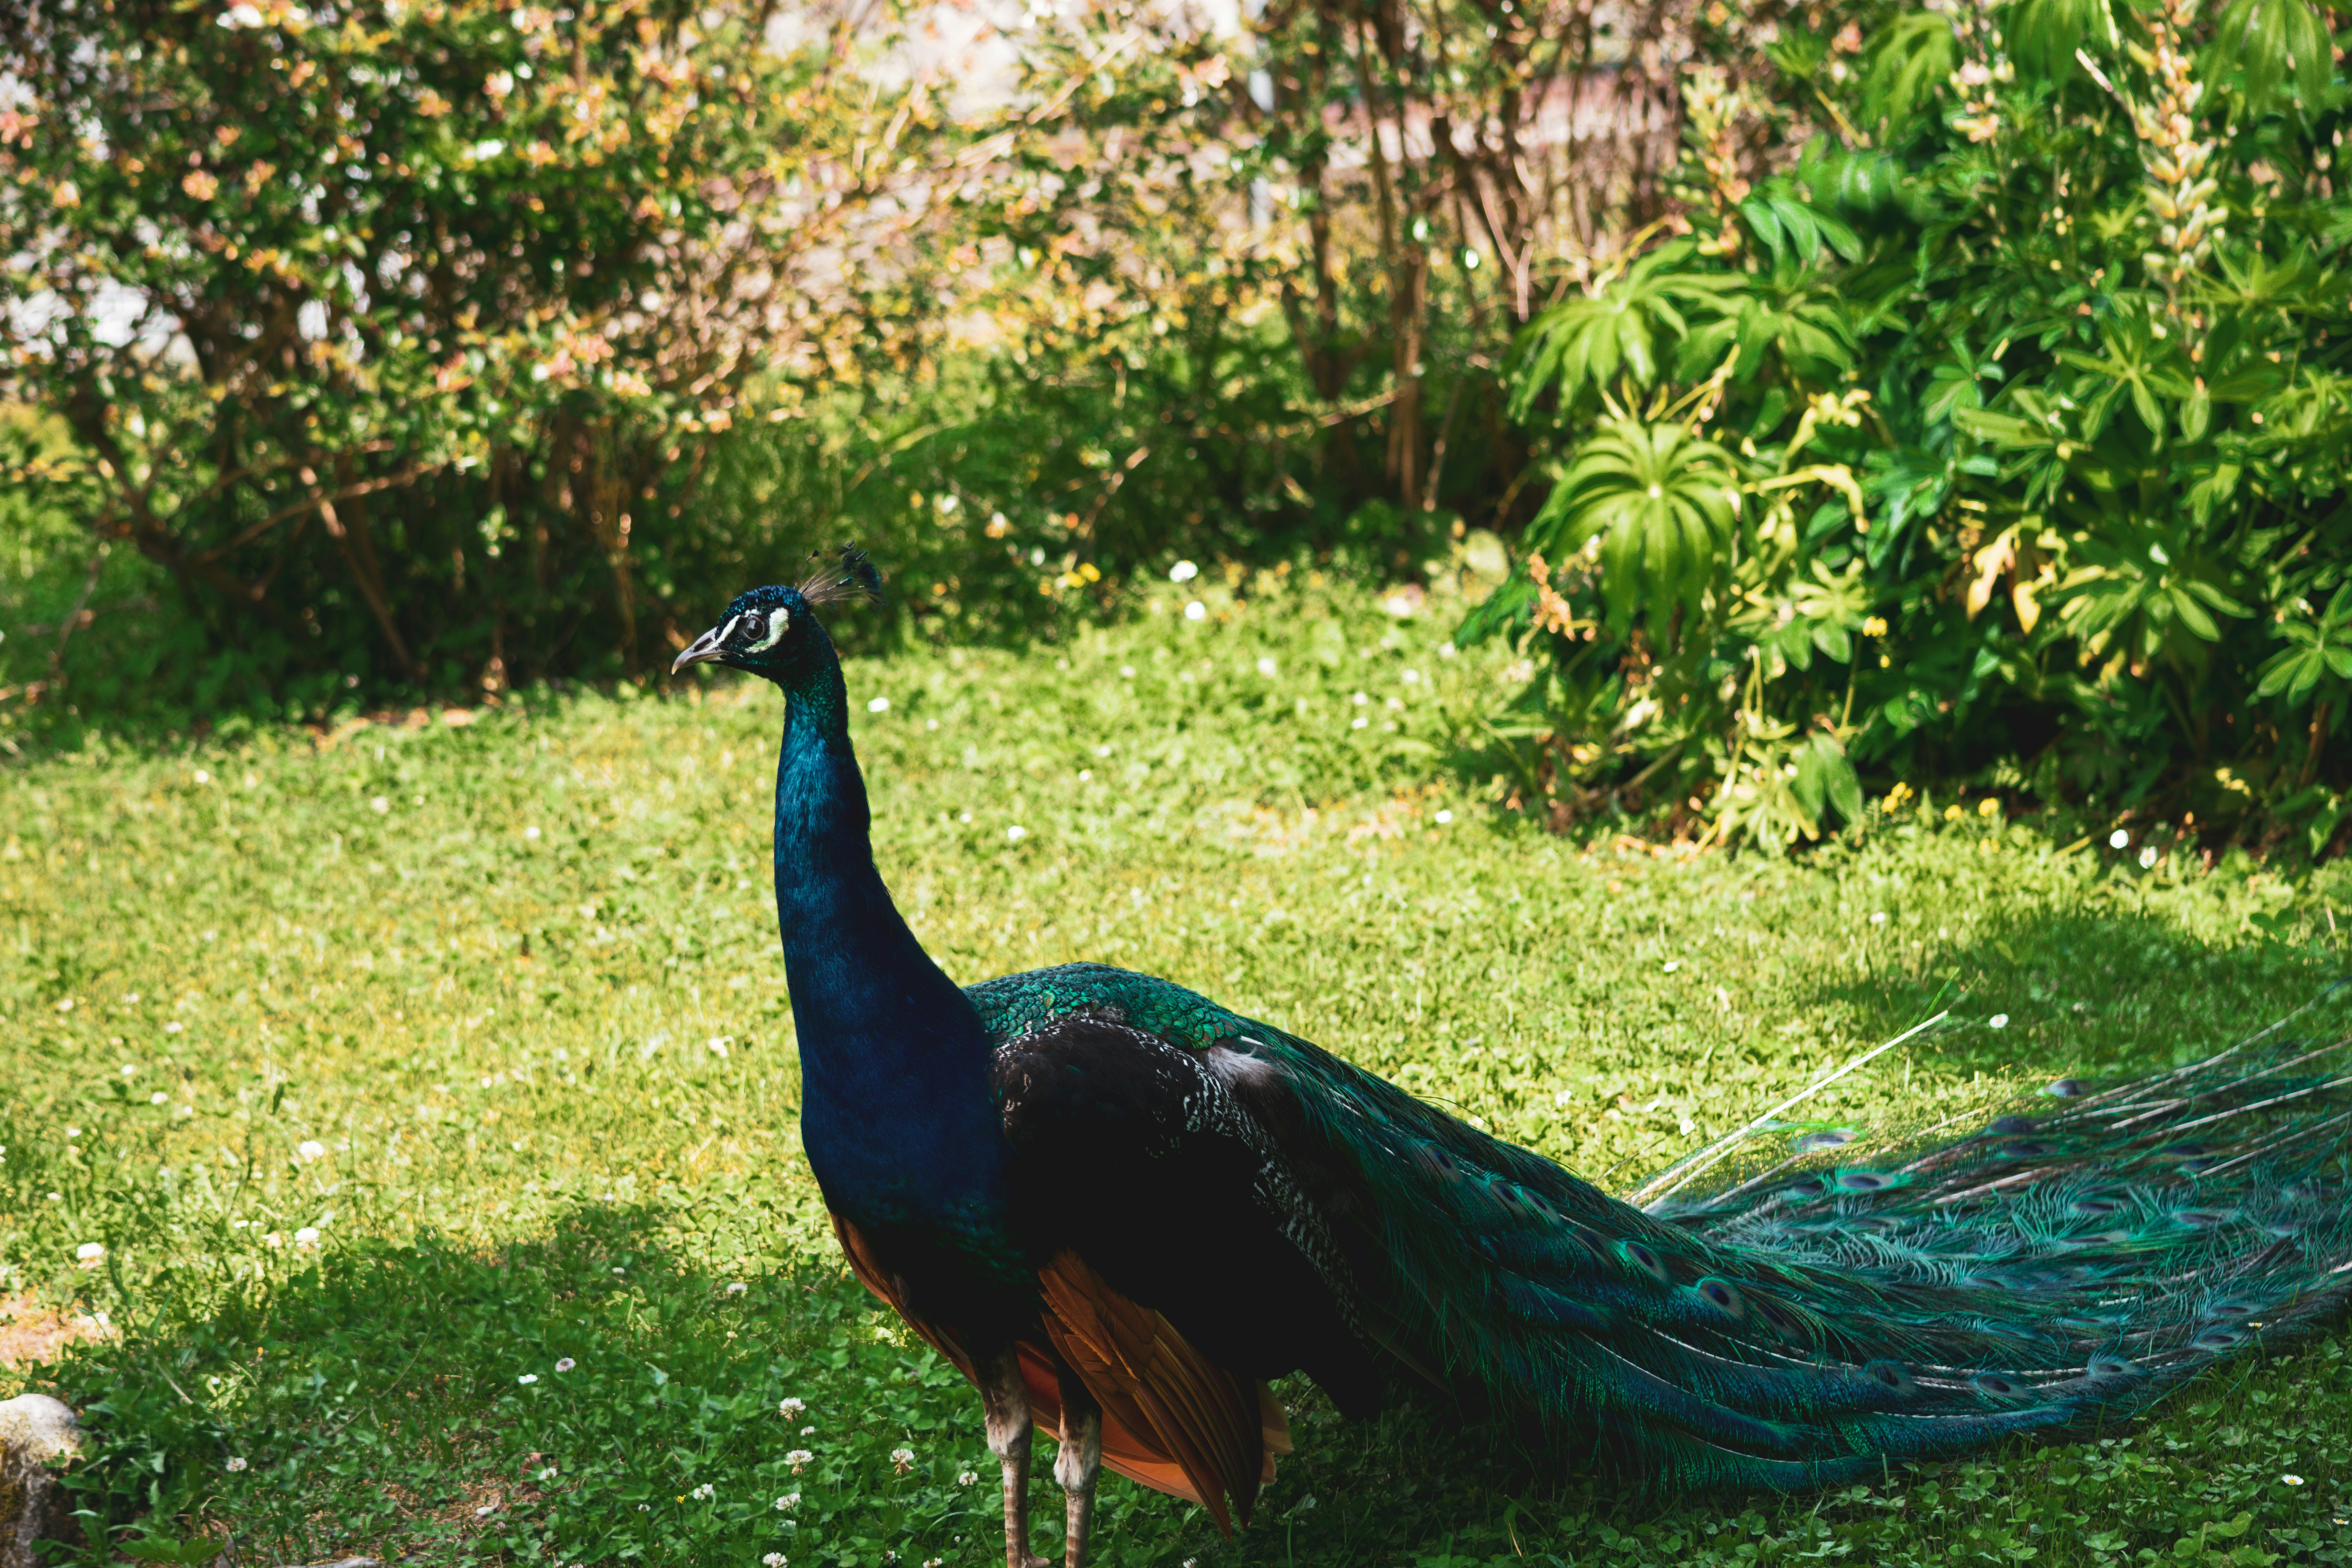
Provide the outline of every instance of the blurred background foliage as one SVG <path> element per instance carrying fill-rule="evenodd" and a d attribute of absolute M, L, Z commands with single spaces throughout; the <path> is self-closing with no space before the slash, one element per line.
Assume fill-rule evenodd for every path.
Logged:
<path fill-rule="evenodd" d="M 1459 636 L 1516 640 L 1517 679 L 1460 766 L 1512 809 L 1785 849 L 1855 820 L 1866 792 L 1946 779 L 2105 816 L 2160 815 L 2200 836 L 2326 854 L 2352 832 L 2352 525 L 2344 510 L 2347 204 L 2333 188 L 2346 100 L 2330 14 L 2305 0 L 2015 0 L 1917 6 L 1854 0 L 1243 0 L 1236 5 L 590 2 L 555 10 L 459 0 L 62 0 L 0 20 L 0 251 L 8 270 L 0 507 L 0 746 L 68 745 L 93 726 L 170 730 L 487 694 L 544 679 L 653 680 L 726 596 L 847 538 L 885 560 L 899 614 L 873 637 L 1047 639 L 1131 605 L 1134 581 L 1194 557 L 1250 569 L 1313 563 L 1412 615 L 1499 583 Z"/>

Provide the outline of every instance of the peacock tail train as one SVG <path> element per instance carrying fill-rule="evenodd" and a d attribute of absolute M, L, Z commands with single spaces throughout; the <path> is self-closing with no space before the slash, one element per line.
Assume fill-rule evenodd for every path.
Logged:
<path fill-rule="evenodd" d="M 2018 1434 L 2081 1435 L 2132 1416 L 2217 1361 L 2283 1347 L 2332 1321 L 2352 1284 L 2350 1039 L 2289 1041 L 2273 1030 L 2186 1068 L 2110 1086 L 2053 1083 L 2035 1111 L 1931 1134 L 1853 1163 L 1839 1132 L 1775 1133 L 1763 1167 L 1695 1192 L 1667 1177 L 1645 1207 L 1608 1195 L 1539 1156 L 1494 1138 L 1296 1037 L 1163 981 L 1104 966 L 1075 963 L 967 987 L 992 1038 L 1006 1043 L 1077 1015 L 1094 1015 L 1220 1059 L 1234 1091 L 1274 1132 L 1301 1191 L 1329 1225 L 1360 1331 L 1409 1376 L 1585 1441 L 1607 1468 L 1655 1486 L 1810 1489 Z"/>

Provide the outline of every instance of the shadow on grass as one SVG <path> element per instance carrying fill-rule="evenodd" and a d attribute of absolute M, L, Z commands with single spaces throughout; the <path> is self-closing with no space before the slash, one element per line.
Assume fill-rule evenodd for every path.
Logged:
<path fill-rule="evenodd" d="M 1865 1038 L 1884 1041 L 1947 1007 L 1951 1020 L 1906 1049 L 1951 1070 L 2088 1076 L 2155 1070 L 2200 1059 L 2305 1007 L 2347 973 L 2341 955 L 2254 931 L 2236 946 L 2221 947 L 2189 932 L 2168 913 L 2114 910 L 1997 912 L 1976 921 L 1968 940 L 1937 939 L 1906 950 L 1895 941 L 1876 937 L 1864 952 L 1864 968 L 1824 974 L 1801 998 L 1803 1005 L 1850 1016 Z M 2290 1026 L 2301 1029 L 2352 1025 L 2352 994 L 2341 994 Z"/>
<path fill-rule="evenodd" d="M 814 1264 L 742 1279 L 713 1275 L 646 1239 L 673 1216 L 647 1208 L 583 1204 L 547 1236 L 489 1253 L 428 1237 L 404 1247 L 359 1240 L 266 1284 L 225 1289 L 187 1274 L 162 1276 L 118 1342 L 78 1347 L 51 1370 L 47 1386 L 83 1412 L 93 1447 L 71 1479 L 89 1532 L 234 1541 L 237 1563 L 257 1566 L 363 1553 L 388 1561 L 752 1563 L 775 1552 L 797 1563 L 876 1563 L 961 1557 L 966 1537 L 994 1538 L 994 1487 L 961 1481 L 985 1458 L 975 1400 L 951 1368 L 899 1332 L 840 1271 Z M 1133 1499 L 1109 1510 L 1113 1535 L 1138 1522 Z M 1151 1532 L 1174 1536 L 1158 1508 Z M 113 1560 L 89 1549 L 72 1561 Z"/>

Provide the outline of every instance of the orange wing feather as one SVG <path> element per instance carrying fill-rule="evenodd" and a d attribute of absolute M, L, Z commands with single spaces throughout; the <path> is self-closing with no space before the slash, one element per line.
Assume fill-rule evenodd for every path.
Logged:
<path fill-rule="evenodd" d="M 1056 1363 L 1074 1372 L 1104 1412 L 1103 1461 L 1108 1468 L 1148 1488 L 1203 1506 L 1228 1536 L 1235 1516 L 1246 1526 L 1258 1489 L 1274 1478 L 1276 1455 L 1291 1452 L 1286 1418 L 1268 1389 L 1206 1359 L 1160 1315 L 1117 1292 L 1075 1254 L 1064 1253 L 1040 1272 L 1048 1345 L 1019 1344 L 1021 1369 L 1036 1426 L 1058 1436 L 1062 1426 Z M 856 1227 L 835 1214 L 832 1221 L 852 1270 L 866 1287 L 971 1380 L 970 1356 L 952 1332 L 908 1313 L 901 1282 L 882 1265 Z"/>

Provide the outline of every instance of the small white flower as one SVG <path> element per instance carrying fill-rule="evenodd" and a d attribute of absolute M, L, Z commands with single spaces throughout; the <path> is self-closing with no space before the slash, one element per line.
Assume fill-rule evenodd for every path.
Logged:
<path fill-rule="evenodd" d="M 740 1281 L 729 1283 L 725 1289 L 725 1294 L 730 1296 L 737 1296 L 744 1294 L 748 1289 L 747 1283 Z"/>
<path fill-rule="evenodd" d="M 976 1472 L 968 1469 L 960 1473 L 957 1478 L 957 1485 L 968 1487 L 975 1484 L 978 1479 Z"/>
<path fill-rule="evenodd" d="M 2280 1479 L 2283 1483 L 2291 1487 L 2299 1487 L 2305 1484 L 2304 1477 L 2289 1473 L 2282 1475 Z"/>
<path fill-rule="evenodd" d="M 729 1058 L 730 1051 L 730 1040 L 723 1036 L 706 1040 L 706 1049 L 723 1059 Z"/>
<path fill-rule="evenodd" d="M 164 1026 L 164 1033 L 175 1035 L 184 1031 L 184 1026 L 181 1021 L 175 1019 L 166 1023 Z"/>
<path fill-rule="evenodd" d="M 888 1457 L 895 1467 L 902 1472 L 910 1466 L 915 1457 L 911 1448 L 902 1447 L 892 1449 Z"/>
<path fill-rule="evenodd" d="M 1450 824 L 1454 819 L 1454 815 L 1450 809 L 1436 812 L 1434 819 L 1438 824 L 1443 825 Z"/>
<path fill-rule="evenodd" d="M 314 1249 L 320 1245 L 320 1233 L 317 1227 L 305 1226 L 298 1229 L 295 1235 L 295 1241 L 299 1247 Z"/>
<path fill-rule="evenodd" d="M 698 1500 L 711 1500 L 715 1496 L 715 1489 L 712 1484 L 706 1482 L 693 1488 L 689 1495 Z"/>
<path fill-rule="evenodd" d="M 972 814 L 967 810 L 959 814 L 958 821 L 965 826 L 972 823 L 973 817 Z"/>
<path fill-rule="evenodd" d="M 311 1162 L 323 1158 L 327 1152 L 323 1144 L 316 1140 L 305 1140 L 299 1144 L 297 1151 L 299 1156 L 305 1162 Z"/>
<path fill-rule="evenodd" d="M 1262 656 L 1256 661 L 1255 667 L 1260 676 L 1271 679 L 1278 676 L 1278 665 L 1276 660 L 1269 656 Z"/>
<path fill-rule="evenodd" d="M 1370 698 L 1368 694 L 1362 691 L 1357 691 L 1349 698 L 1353 706 L 1361 707 L 1368 705 L 1370 701 Z"/>
<path fill-rule="evenodd" d="M 539 1380 L 538 1375 L 534 1373 L 526 1373 L 519 1375 L 518 1380 L 519 1384 L 527 1386 L 536 1384 Z"/>
<path fill-rule="evenodd" d="M 379 795 L 372 799 L 370 803 L 371 809 L 378 814 L 387 814 L 390 808 L 390 803 L 387 797 Z"/>
<path fill-rule="evenodd" d="M 1134 679 L 1137 673 L 1135 668 L 1130 665 L 1122 665 L 1119 673 L 1122 679 Z"/>
<path fill-rule="evenodd" d="M 1419 683 L 1423 678 L 1417 669 L 1408 668 L 1402 672 L 1401 678 L 1403 683 L 1410 685 Z"/>
<path fill-rule="evenodd" d="M 1351 721 L 1350 730 L 1360 731 L 1368 728 L 1370 721 L 1365 717 L 1358 716 Z"/>
<path fill-rule="evenodd" d="M 877 696 L 869 700 L 866 706 L 869 712 L 877 714 L 888 711 L 890 707 L 890 700 L 886 696 Z"/>
<path fill-rule="evenodd" d="M 554 1370 L 558 1373 L 564 1373 L 573 1369 L 577 1363 L 572 1357 L 559 1358 L 554 1366 Z"/>
<path fill-rule="evenodd" d="M 1663 972 L 1670 973 L 1677 972 L 1681 966 L 1681 960 L 1666 961 L 1663 966 Z"/>
<path fill-rule="evenodd" d="M 256 28 L 265 26 L 265 17 L 259 9 L 248 0 L 240 0 L 239 4 L 233 5 L 218 18 L 217 25 L 227 29 Z"/>
<path fill-rule="evenodd" d="M 1872 914 L 1870 923 L 1876 925 L 1882 925 L 1887 922 L 1888 917 L 1887 912 L 1884 910 L 1877 910 Z"/>
<path fill-rule="evenodd" d="M 134 1076 L 137 1070 L 135 1065 L 126 1063 L 121 1066 L 121 1070 L 122 1076 L 127 1079 Z M 60 1004 L 61 1009 L 68 1005 Z"/>
<path fill-rule="evenodd" d="M 800 1427 L 798 1435 L 805 1436 L 814 1435 L 817 1429 L 813 1424 Z"/>
<path fill-rule="evenodd" d="M 150 1104 L 157 1106 L 162 1106 L 169 1101 L 169 1095 L 166 1091 L 158 1090 L 150 1095 Z"/>
<path fill-rule="evenodd" d="M 2009 1016 L 2005 1014 L 1997 1014 L 1989 1018 L 1989 1025 L 1991 1028 L 1998 1029 L 2005 1028 L 2009 1023 Z"/>
<path fill-rule="evenodd" d="M 1027 831 L 1024 826 L 1016 825 L 1007 828 L 1007 837 L 1009 841 L 1017 842 L 1026 836 Z"/>
<path fill-rule="evenodd" d="M 779 1413 L 788 1416 L 800 1414 L 806 1408 L 805 1402 L 798 1396 L 788 1396 L 780 1403 Z"/>
<path fill-rule="evenodd" d="M 770 1552 L 761 1559 L 764 1568 L 786 1568 L 787 1561 L 785 1554 L 778 1552 Z"/>
<path fill-rule="evenodd" d="M 200 769 L 194 773 L 194 781 L 200 785 L 208 784 L 211 780 L 211 776 L 207 771 Z"/>
<path fill-rule="evenodd" d="M 809 1449 L 793 1449 L 785 1457 L 785 1462 L 796 1469 L 813 1462 L 814 1456 Z"/>
<path fill-rule="evenodd" d="M 797 1507 L 801 1500 L 801 1493 L 797 1490 L 777 1497 L 772 1507 L 778 1511 L 788 1511 Z"/>
<path fill-rule="evenodd" d="M 535 825 L 526 826 L 523 831 L 523 835 L 526 839 L 535 840 L 541 837 L 541 830 Z"/>
<path fill-rule="evenodd" d="M 2130 840 L 2128 831 L 2119 827 L 2111 834 L 2108 841 L 2111 847 L 2118 850 L 2127 847 Z"/>
<path fill-rule="evenodd" d="M 104 1258 L 106 1249 L 102 1243 L 88 1242 L 79 1245 L 76 1250 L 77 1260 L 85 1265 L 94 1265 Z"/>
<path fill-rule="evenodd" d="M 1188 560 L 1181 560 L 1171 568 L 1169 577 L 1171 582 L 1180 584 L 1194 579 L 1199 574 L 1199 566 Z"/>
<path fill-rule="evenodd" d="M 230 1457 L 225 1463 L 225 1469 L 232 1473 L 246 1471 L 248 1468 L 248 1462 L 245 1457 Z"/>
<path fill-rule="evenodd" d="M 69 1140 L 77 1138 L 81 1134 L 82 1130 L 74 1126 L 68 1126 L 65 1130 L 66 1137 Z"/>
<path fill-rule="evenodd" d="M 2158 858 L 2158 851 L 2152 843 L 2143 847 L 2137 858 L 2140 866 L 2144 868 L 2153 868 Z"/>
<path fill-rule="evenodd" d="M 1183 613 L 1187 620 L 1198 622 L 1204 619 L 1207 613 L 1204 604 L 1197 600 L 1187 602 Z"/>

